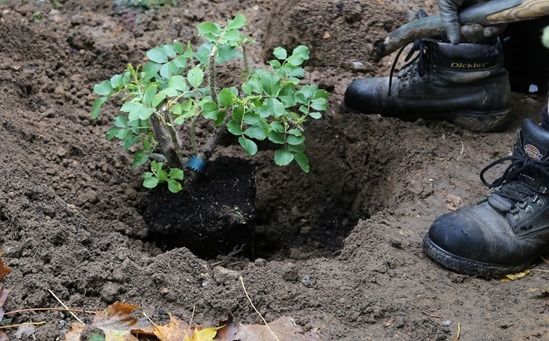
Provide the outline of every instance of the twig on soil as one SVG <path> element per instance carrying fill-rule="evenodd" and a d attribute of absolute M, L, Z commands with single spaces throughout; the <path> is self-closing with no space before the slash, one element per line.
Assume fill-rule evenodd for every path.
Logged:
<path fill-rule="evenodd" d="M 65 307 L 70 314 L 79 322 L 83 325 L 85 325 L 85 323 L 80 319 L 71 311 L 70 310 L 54 293 L 49 289 L 48 290 L 53 297 L 64 307 Z"/>
<path fill-rule="evenodd" d="M 239 279 L 241 283 L 243 290 L 248 300 L 252 307 L 255 311 L 260 317 L 267 328 L 273 336 L 276 339 L 274 340 L 281 341 L 270 327 L 265 319 L 255 306 L 252 301 L 246 289 L 242 276 L 240 276 Z"/>
<path fill-rule="evenodd" d="M 31 312 L 42 311 L 68 311 L 79 312 L 87 314 L 95 314 L 99 312 L 96 310 L 89 310 L 74 308 L 70 308 L 54 307 L 52 308 L 35 308 L 21 309 L 7 312 L 3 315 L 11 315 L 21 313 Z"/>
<path fill-rule="evenodd" d="M 460 153 L 457 159 L 456 160 L 456 161 L 460 161 L 460 160 L 464 153 L 465 148 L 463 140 L 460 139 L 461 144 L 461 148 Z"/>
<path fill-rule="evenodd" d="M 549 273 L 549 270 L 539 269 L 531 269 L 532 271 L 536 271 L 540 272 Z"/>
<path fill-rule="evenodd" d="M 189 324 L 189 329 L 192 325 L 193 319 L 195 314 L 196 304 L 193 304 L 193 308 Z"/>
<path fill-rule="evenodd" d="M 461 331 L 461 325 L 458 321 L 457 326 L 457 331 L 456 335 L 453 340 L 454 341 L 458 341 L 460 339 Z"/>
<path fill-rule="evenodd" d="M 41 321 L 39 322 L 28 322 L 17 324 L 10 325 L 0 326 L 0 329 L 6 329 L 19 327 L 29 325 L 42 325 L 47 323 L 45 321 Z"/>
<path fill-rule="evenodd" d="M 143 316 L 145 316 L 151 324 L 155 326 L 156 327 L 158 326 L 146 313 L 142 311 Z"/>
<path fill-rule="evenodd" d="M 544 263 L 549 265 L 549 260 L 548 260 L 542 256 L 540 258 L 542 259 Z"/>
<path fill-rule="evenodd" d="M 442 317 L 438 315 L 432 314 L 422 311 L 420 312 L 427 316 L 433 318 L 442 318 Z"/>

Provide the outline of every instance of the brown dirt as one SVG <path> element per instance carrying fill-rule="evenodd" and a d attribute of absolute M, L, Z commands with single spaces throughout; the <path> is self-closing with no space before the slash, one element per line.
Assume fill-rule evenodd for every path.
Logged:
<path fill-rule="evenodd" d="M 374 116 L 342 115 L 336 108 L 346 85 L 354 78 L 386 72 L 387 61 L 359 73 L 345 67 L 341 59 L 322 64 L 322 35 L 308 36 L 305 42 L 317 49 L 309 77 L 331 91 L 333 108 L 324 119 L 309 125 L 308 146 L 313 171 L 307 176 L 294 167 L 280 169 L 272 164 L 272 151 L 265 151 L 252 160 L 256 167 L 258 233 L 271 248 L 262 259 L 251 261 L 237 255 L 204 261 L 183 247 L 164 252 L 154 244 L 141 241 L 148 231 L 142 215 L 146 193 L 140 186 L 140 179 L 130 171 L 125 153 L 103 137 L 109 117 L 93 123 L 88 117 L 91 85 L 113 73 L 122 70 L 127 62 L 139 62 L 146 49 L 172 39 L 195 40 L 193 25 L 201 20 L 217 20 L 240 11 L 248 16 L 256 42 L 263 43 L 271 8 L 269 0 L 181 1 L 178 6 L 146 11 L 113 7 L 111 1 L 65 1 L 62 7 L 54 11 L 47 2 L 9 1 L 0 8 L 0 239 L 5 259 L 13 270 L 5 285 L 12 290 L 6 309 L 58 305 L 46 289 L 52 290 L 71 307 L 100 307 L 119 299 L 142 305 L 153 318 L 160 320 L 169 312 L 187 318 L 196 304 L 195 322 L 214 323 L 230 314 L 242 322 L 259 322 L 236 280 L 214 276 L 214 262 L 241 272 L 251 296 L 268 321 L 287 314 L 307 329 L 318 329 L 324 340 L 444 340 L 453 338 L 460 323 L 462 340 L 520 340 L 547 339 L 549 303 L 537 293 L 547 286 L 548 272 L 534 271 L 522 280 L 509 283 L 471 278 L 449 272 L 432 263 L 421 251 L 420 242 L 431 222 L 453 206 L 474 203 L 487 192 L 478 180 L 478 170 L 490 160 L 510 152 L 518 119 L 503 133 L 474 134 L 444 123 L 406 122 Z M 350 22 L 333 12 L 333 24 L 318 11 L 298 11 L 304 22 L 323 23 L 321 31 L 340 37 L 358 28 L 357 39 L 329 47 L 341 51 L 340 58 L 364 47 L 360 37 L 381 36 L 388 30 L 378 23 L 404 21 L 406 10 L 424 1 L 401 2 L 380 1 L 317 1 L 320 10 L 342 3 L 344 9 L 361 7 L 360 18 Z M 71 316 L 54 313 L 17 316 L 14 322 L 46 320 L 47 324 L 36 329 L 36 340 L 53 340 L 65 332 Z M 535 98 L 516 96 L 517 116 L 522 116 L 540 104 Z M 236 155 L 237 148 L 229 144 L 218 152 Z M 261 47 L 251 55 L 255 63 L 261 62 Z M 364 51 L 348 59 L 362 58 Z M 379 24 L 361 25 L 370 20 Z M 302 0 L 295 3 L 307 9 Z"/>

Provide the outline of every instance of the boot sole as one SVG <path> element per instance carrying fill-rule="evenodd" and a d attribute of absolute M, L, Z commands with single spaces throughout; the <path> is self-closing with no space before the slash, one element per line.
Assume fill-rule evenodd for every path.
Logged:
<path fill-rule="evenodd" d="M 503 109 L 503 110 L 484 112 L 462 111 L 442 112 L 434 114 L 417 114 L 413 113 L 405 116 L 395 115 L 380 115 L 382 116 L 399 118 L 408 121 L 413 121 L 420 119 L 442 121 L 448 121 L 462 128 L 475 132 L 491 132 L 501 130 L 507 121 L 511 110 L 509 109 Z M 340 109 L 345 112 L 357 114 L 365 114 L 362 112 L 349 108 L 343 103 L 340 104 Z"/>
<path fill-rule="evenodd" d="M 525 264 L 509 266 L 476 261 L 468 259 L 455 255 L 444 250 L 437 245 L 427 236 L 423 239 L 423 248 L 425 253 L 433 260 L 446 268 L 462 274 L 484 278 L 499 278 L 507 274 L 517 273 L 522 271 L 530 265 L 530 262 Z"/>

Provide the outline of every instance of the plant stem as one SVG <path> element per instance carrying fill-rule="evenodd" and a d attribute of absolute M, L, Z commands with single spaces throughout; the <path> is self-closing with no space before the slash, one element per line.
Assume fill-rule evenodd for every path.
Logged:
<path fill-rule="evenodd" d="M 174 149 L 171 145 L 170 140 L 167 135 L 166 130 L 161 120 L 163 120 L 162 115 L 156 113 L 150 117 L 150 121 L 154 136 L 158 143 L 161 154 L 164 155 L 168 162 L 168 164 L 174 165 L 179 163 L 177 156 Z"/>
<path fill-rule="evenodd" d="M 245 81 L 249 75 L 249 69 L 250 71 L 249 64 L 246 46 L 243 44 L 242 43 L 241 49 L 242 49 L 243 58 L 244 76 L 243 74 Z"/>
<path fill-rule="evenodd" d="M 190 131 L 190 135 L 191 145 L 193 152 L 194 156 L 198 154 L 198 149 L 196 139 L 196 126 L 197 116 L 194 116 L 191 122 Z"/>
<path fill-rule="evenodd" d="M 209 57 L 208 72 L 208 79 L 210 91 L 210 94 L 212 98 L 212 101 L 218 106 L 217 92 L 215 83 L 216 81 L 215 59 L 217 52 L 217 42 L 216 44 L 212 46 L 212 49 Z"/>
<path fill-rule="evenodd" d="M 181 144 L 176 132 L 174 128 L 174 124 L 171 115 L 169 115 L 167 111 L 163 111 L 162 114 L 164 118 L 164 123 L 169 133 L 171 139 L 171 143 L 176 155 L 178 162 L 178 166 L 182 169 L 185 165 L 185 157 L 182 149 L 181 148 Z"/>

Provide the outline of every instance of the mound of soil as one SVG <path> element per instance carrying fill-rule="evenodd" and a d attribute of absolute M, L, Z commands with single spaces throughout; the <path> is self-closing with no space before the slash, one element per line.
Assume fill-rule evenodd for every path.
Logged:
<path fill-rule="evenodd" d="M 226 1 L 179 1 L 177 6 L 146 10 L 114 6 L 112 1 L 66 0 L 56 9 L 48 2 L 8 1 L 0 5 L 0 237 L 5 262 L 13 269 L 4 285 L 12 289 L 5 309 L 58 306 L 48 288 L 70 306 L 96 308 L 120 299 L 141 305 L 156 322 L 164 320 L 168 312 L 183 318 L 192 316 L 200 324 L 216 323 L 230 315 L 242 322 L 260 322 L 234 277 L 216 278 L 213 268 L 219 265 L 236 271 L 246 279 L 248 292 L 261 313 L 269 321 L 286 314 L 307 330 L 317 329 L 325 340 L 453 340 L 459 324 L 462 340 L 530 340 L 547 338 L 547 271 L 534 271 L 522 280 L 506 283 L 460 276 L 436 266 L 421 251 L 421 241 L 432 220 L 460 205 L 477 202 L 487 191 L 479 185 L 478 171 L 489 161 L 509 153 L 516 133 L 515 127 L 495 134 L 474 134 L 444 123 L 406 122 L 374 116 L 345 115 L 337 108 L 346 85 L 357 76 L 385 74 L 388 60 L 363 71 L 342 67 L 336 52 L 355 60 L 368 51 L 355 54 L 342 39 L 349 24 L 358 30 L 352 44 L 363 49 L 360 40 L 383 36 L 389 29 L 382 26 L 406 21 L 406 8 L 414 9 L 424 5 L 423 1 L 318 1 L 316 7 L 329 11 L 325 17 L 318 16 L 313 5 L 262 0 Z M 254 259 L 233 253 L 203 260 L 183 246 L 166 251 L 145 238 L 149 230 L 144 215 L 148 194 L 141 186 L 139 176 L 130 170 L 126 153 L 103 136 L 109 121 L 117 113 L 113 105 L 99 122 L 88 119 L 93 84 L 124 68 L 128 62 L 141 63 L 144 50 L 173 39 L 197 41 L 193 25 L 204 20 L 220 20 L 236 13 L 246 14 L 257 45 L 249 58 L 255 63 L 263 63 L 267 26 L 271 42 L 273 32 L 313 46 L 314 59 L 306 78 L 331 91 L 332 108 L 322 120 L 312 122 L 307 129 L 307 144 L 312 170 L 307 176 L 296 167 L 277 168 L 268 149 L 250 160 L 256 169 L 257 247 L 264 259 Z M 47 321 L 31 335 L 37 340 L 54 340 L 63 335 L 72 319 L 67 313 L 19 313 L 12 322 Z M 348 24 L 344 15 L 333 19 L 335 42 L 326 50 L 324 33 L 340 2 L 353 20 Z M 516 111 L 522 117 L 540 104 L 536 97 L 516 96 Z M 302 40 L 293 29 L 299 22 L 310 23 L 310 15 L 317 17 L 320 34 L 310 34 L 316 26 L 301 27 Z M 229 144 L 218 149 L 214 155 L 243 156 L 239 146 Z M 270 21 L 287 15 L 296 25 L 275 27 Z M 280 13 L 280 8 L 308 9 Z"/>

